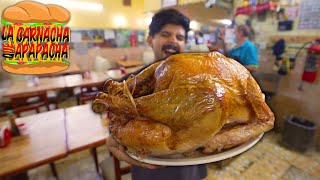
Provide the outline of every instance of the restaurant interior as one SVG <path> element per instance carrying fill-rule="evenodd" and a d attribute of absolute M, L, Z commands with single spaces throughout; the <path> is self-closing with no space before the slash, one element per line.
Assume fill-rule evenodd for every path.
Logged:
<path fill-rule="evenodd" d="M 200 52 L 205 53 L 215 51 L 224 52 L 220 36 L 224 36 L 227 47 L 234 47 L 233 35 L 235 27 L 239 25 L 247 25 L 255 33 L 252 41 L 257 48 L 259 64 L 258 70 L 252 74 L 265 96 L 265 100 L 275 116 L 274 128 L 264 134 L 256 144 L 244 152 L 223 160 L 207 164 L 208 175 L 204 180 L 229 179 L 319 179 L 320 175 L 320 96 L 320 1 L 314 0 L 109 0 L 65 0 L 61 1 L 45 0 L 34 0 L 46 4 L 57 4 L 67 9 L 72 16 L 66 26 L 70 28 L 70 55 L 67 60 L 70 64 L 67 70 L 54 73 L 37 75 L 25 75 L 6 72 L 2 67 L 0 71 L 0 179 L 59 179 L 63 180 L 80 179 L 131 179 L 130 164 L 119 160 L 108 151 L 106 140 L 109 135 L 109 121 L 108 114 L 97 114 L 92 111 L 91 105 L 97 93 L 101 91 L 107 79 L 120 80 L 124 75 L 129 74 L 153 62 L 155 58 L 152 49 L 147 44 L 148 28 L 154 14 L 161 9 L 170 8 L 177 9 L 191 20 L 184 53 Z M 0 0 L 0 12 L 17 3 L 22 0 Z M 6 140 L 6 132 L 11 130 L 10 141 Z M 0 62 L 5 60 L 1 54 Z M 3 53 L 2 44 L 0 49 Z M 19 135 L 14 133 L 18 130 Z"/>

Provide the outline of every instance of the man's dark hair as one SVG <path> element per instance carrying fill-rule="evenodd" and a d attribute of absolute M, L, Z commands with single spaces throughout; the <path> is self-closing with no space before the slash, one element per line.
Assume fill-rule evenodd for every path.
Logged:
<path fill-rule="evenodd" d="M 153 37 L 156 34 L 160 32 L 164 25 L 171 24 L 180 25 L 184 28 L 186 35 L 190 29 L 189 28 L 190 19 L 184 15 L 177 10 L 173 9 L 165 9 L 158 12 L 153 16 L 152 21 L 149 26 L 149 35 Z"/>

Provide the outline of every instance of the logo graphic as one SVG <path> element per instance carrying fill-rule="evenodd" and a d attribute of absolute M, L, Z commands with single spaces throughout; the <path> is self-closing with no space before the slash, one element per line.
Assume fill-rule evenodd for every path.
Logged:
<path fill-rule="evenodd" d="M 1 31 L 3 43 L 2 45 L 4 61 L 1 62 L 2 67 L 8 72 L 19 74 L 47 74 L 62 71 L 67 69 L 70 63 L 66 61 L 69 57 L 70 28 L 64 25 L 70 20 L 70 13 L 65 8 L 55 5 L 46 5 L 31 1 L 24 1 L 6 8 L 3 12 L 1 21 L 3 25 Z"/>

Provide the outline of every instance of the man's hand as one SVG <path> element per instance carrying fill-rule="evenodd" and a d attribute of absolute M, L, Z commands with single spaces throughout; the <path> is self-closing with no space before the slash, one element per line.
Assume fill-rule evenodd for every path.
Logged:
<path fill-rule="evenodd" d="M 120 161 L 124 161 L 130 164 L 146 168 L 153 169 L 158 168 L 159 166 L 148 164 L 137 161 L 133 159 L 125 153 L 125 148 L 118 143 L 111 134 L 108 138 L 107 141 L 107 146 L 110 152 Z"/>

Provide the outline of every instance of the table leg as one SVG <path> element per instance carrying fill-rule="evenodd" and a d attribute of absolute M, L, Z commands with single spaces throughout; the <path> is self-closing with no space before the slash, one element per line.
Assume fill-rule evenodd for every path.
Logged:
<path fill-rule="evenodd" d="M 52 171 L 53 176 L 57 179 L 59 179 L 58 175 L 55 164 L 54 163 L 50 163 L 51 173 Z"/>
<path fill-rule="evenodd" d="M 95 147 L 91 149 L 90 148 L 90 152 L 94 159 L 95 165 L 96 170 L 99 175 L 99 169 L 98 160 L 97 151 Z"/>
<path fill-rule="evenodd" d="M 121 180 L 121 172 L 120 161 L 114 156 L 113 155 L 113 159 L 115 171 L 115 179 L 117 180 Z"/>

